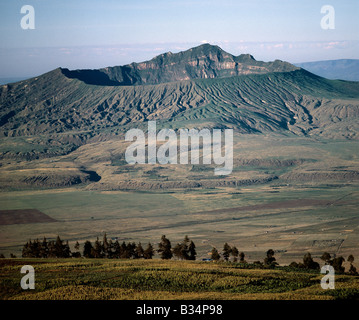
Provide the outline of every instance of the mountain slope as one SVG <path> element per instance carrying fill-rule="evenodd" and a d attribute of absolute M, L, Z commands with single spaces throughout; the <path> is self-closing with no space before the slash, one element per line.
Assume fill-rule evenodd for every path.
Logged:
<path fill-rule="evenodd" d="M 122 132 L 133 126 L 139 126 L 148 120 L 157 120 L 159 124 L 176 128 L 187 126 L 218 128 L 230 127 L 245 133 L 275 132 L 350 138 L 358 137 L 359 97 L 359 82 L 335 81 L 325 79 L 281 61 L 269 63 L 258 62 L 248 54 L 235 57 L 214 46 L 204 45 L 178 54 L 164 54 L 141 64 L 133 64 L 133 77 L 122 81 L 120 76 L 125 74 L 116 71 L 129 67 L 114 67 L 107 70 L 74 71 L 78 76 L 69 75 L 72 71 L 59 68 L 36 78 L 1 86 L 0 91 L 0 135 L 5 136 L 15 136 L 50 134 L 71 134 L 79 136 L 87 132 L 92 136 L 103 132 L 116 133 Z M 191 77 L 191 80 L 174 81 L 180 77 Z M 127 80 L 137 85 L 123 85 Z M 97 82 L 107 85 L 94 85 L 87 82 Z M 143 81 L 147 85 L 140 85 Z"/>
<path fill-rule="evenodd" d="M 294 64 L 297 66 L 305 69 L 317 75 L 330 79 L 337 79 L 353 81 L 359 81 L 359 59 L 340 59 L 338 60 L 331 60 L 310 62 L 298 63 Z"/>

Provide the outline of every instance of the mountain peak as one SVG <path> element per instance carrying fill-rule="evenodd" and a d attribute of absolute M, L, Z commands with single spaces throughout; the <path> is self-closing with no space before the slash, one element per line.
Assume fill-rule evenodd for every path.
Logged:
<path fill-rule="evenodd" d="M 248 54 L 242 54 L 238 56 L 234 56 L 216 45 L 205 43 L 187 50 L 176 53 L 169 52 L 161 54 L 148 61 L 115 67 L 110 67 L 97 70 L 86 70 L 66 71 L 66 76 L 72 78 L 76 78 L 89 84 L 99 84 L 99 82 L 104 81 L 103 85 L 133 85 L 156 84 L 167 82 L 182 81 L 198 79 L 215 78 L 222 78 L 252 74 L 260 74 L 272 72 L 287 72 L 299 69 L 291 64 L 277 60 L 273 62 L 266 62 L 256 61 L 252 55 Z"/>

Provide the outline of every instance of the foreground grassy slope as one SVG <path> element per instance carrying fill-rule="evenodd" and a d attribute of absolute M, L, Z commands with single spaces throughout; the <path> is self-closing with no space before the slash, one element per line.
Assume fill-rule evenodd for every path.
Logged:
<path fill-rule="evenodd" d="M 290 270 L 285 268 L 277 269 L 253 269 L 253 265 L 245 265 L 230 263 L 213 263 L 192 261 L 134 260 L 59 259 L 55 260 L 0 259 L 0 299 L 53 299 L 58 300 L 67 299 L 99 299 L 103 300 L 116 299 L 135 300 L 148 299 L 152 300 L 169 299 L 278 299 L 292 300 L 297 299 L 305 300 L 314 299 L 318 300 L 359 298 L 359 276 L 336 275 L 335 290 L 323 290 L 320 285 L 321 274 L 317 271 Z M 35 267 L 35 290 L 23 291 L 19 284 L 21 278 L 20 269 L 24 264 L 29 264 Z"/>

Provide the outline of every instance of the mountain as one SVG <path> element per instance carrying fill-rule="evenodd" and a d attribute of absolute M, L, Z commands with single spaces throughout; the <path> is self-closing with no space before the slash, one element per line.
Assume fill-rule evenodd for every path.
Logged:
<path fill-rule="evenodd" d="M 282 61 L 264 62 L 257 61 L 250 55 L 233 56 L 216 46 L 205 44 L 177 54 L 165 53 L 145 62 L 96 70 L 71 70 L 59 68 L 35 78 L 1 86 L 0 91 L 0 136 L 13 137 L 35 135 L 57 135 L 56 139 L 65 139 L 66 135 L 71 135 L 71 140 L 76 141 L 101 134 L 117 134 L 126 130 L 130 127 L 142 125 L 144 121 L 157 120 L 161 125 L 179 128 L 184 126 L 228 128 L 234 128 L 241 133 L 257 133 L 270 132 L 332 137 L 358 138 L 359 96 L 359 83 L 353 82 L 329 80 L 315 75 L 305 70 Z"/>
<path fill-rule="evenodd" d="M 97 70 L 79 70 L 71 71 L 67 69 L 62 69 L 62 71 L 67 77 L 81 80 L 88 84 L 104 85 L 108 86 L 129 85 L 158 84 L 161 83 L 196 79 L 217 78 L 222 78 L 250 74 L 259 74 L 271 72 L 285 72 L 300 69 L 293 65 L 279 60 L 269 63 L 257 61 L 250 54 L 243 54 L 238 56 L 234 56 L 224 51 L 219 47 L 208 44 L 204 44 L 180 53 L 174 54 L 170 52 L 159 55 L 149 61 L 138 63 L 133 63 L 123 66 L 110 67 Z"/>
<path fill-rule="evenodd" d="M 331 60 L 310 62 L 298 63 L 294 64 L 297 66 L 305 69 L 317 75 L 330 79 L 337 79 L 353 81 L 359 81 L 359 59 L 340 59 L 338 60 Z"/>
<path fill-rule="evenodd" d="M 9 84 L 7 83 L 12 83 L 24 80 L 31 78 L 32 77 L 26 76 L 28 77 L 23 76 L 25 77 L 8 77 L 0 78 L 0 85 Z"/>

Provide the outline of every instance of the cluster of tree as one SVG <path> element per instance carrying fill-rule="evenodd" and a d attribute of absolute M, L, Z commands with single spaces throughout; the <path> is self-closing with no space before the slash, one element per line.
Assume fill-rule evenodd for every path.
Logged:
<path fill-rule="evenodd" d="M 179 243 L 173 248 L 170 240 L 163 235 L 156 251 L 152 243 L 148 243 L 146 248 L 144 249 L 140 243 L 137 244 L 133 242 L 129 243 L 122 242 L 122 245 L 116 240 L 117 242 L 107 241 L 106 233 L 102 242 L 97 238 L 93 246 L 90 241 L 86 241 L 84 245 L 83 256 L 87 258 L 108 258 L 137 259 L 141 258 L 148 259 L 152 259 L 156 252 L 157 251 L 161 259 L 170 259 L 173 257 L 186 260 L 196 260 L 196 255 L 195 244 L 186 235 L 183 241 Z"/>
<path fill-rule="evenodd" d="M 101 242 L 98 237 L 93 244 L 88 240 L 84 243 L 82 255 L 80 251 L 80 245 L 77 241 L 74 247 L 75 251 L 71 252 L 68 241 L 64 242 L 58 235 L 56 240 L 47 241 L 45 237 L 42 241 L 37 240 L 29 241 L 23 246 L 22 257 L 33 258 L 67 258 L 71 257 L 78 258 L 82 256 L 85 258 L 108 258 L 137 259 L 141 258 L 148 259 L 152 259 L 156 251 L 150 242 L 145 249 L 141 243 L 130 242 L 126 243 L 124 240 L 121 244 L 116 238 L 116 241 L 108 240 L 105 233 Z M 159 242 L 157 251 L 162 259 L 170 259 L 174 256 L 180 259 L 191 260 L 196 260 L 196 249 L 194 242 L 185 236 L 184 240 L 173 248 L 169 239 L 168 240 L 164 234 Z"/>
<path fill-rule="evenodd" d="M 105 233 L 102 243 L 98 238 L 97 238 L 93 245 L 88 239 L 84 244 L 83 253 L 84 258 L 107 258 L 111 259 L 115 258 L 120 259 L 141 259 L 139 258 L 148 259 L 152 259 L 155 253 L 152 243 L 148 243 L 146 248 L 143 247 L 140 241 L 137 245 L 135 242 L 130 242 L 126 243 L 124 240 L 121 245 L 117 239 L 114 243 L 111 239 L 108 241 Z M 77 252 L 76 257 L 80 257 L 81 256 L 79 252 Z"/>
<path fill-rule="evenodd" d="M 186 235 L 183 241 L 175 246 L 172 251 L 174 256 L 180 259 L 187 260 L 195 260 L 197 254 L 195 249 L 196 247 L 193 241 L 189 239 L 187 235 Z M 162 236 L 161 243 L 160 241 L 161 248 L 163 248 L 161 244 L 162 243 L 163 244 L 167 242 L 166 240 L 167 240 L 165 236 Z"/>
<path fill-rule="evenodd" d="M 84 243 L 83 256 L 87 258 L 140 258 L 151 259 L 154 254 L 154 247 L 149 243 L 145 250 L 140 243 L 136 244 L 134 242 L 126 244 L 124 241 L 121 245 L 116 239 L 116 243 L 111 240 L 107 240 L 107 237 L 105 233 L 102 243 L 98 238 L 93 245 L 89 240 Z M 65 258 L 74 257 L 76 258 L 81 257 L 80 249 L 80 245 L 77 241 L 74 247 L 75 251 L 71 252 L 68 241 L 64 242 L 58 235 L 56 239 L 57 240 L 47 241 L 45 237 L 42 241 L 37 240 L 29 241 L 23 246 L 22 253 L 22 257 L 37 258 Z"/>
<path fill-rule="evenodd" d="M 243 252 L 239 253 L 238 249 L 234 246 L 232 247 L 225 243 L 222 252 L 222 256 L 224 261 L 229 261 L 231 255 L 233 257 L 233 261 L 237 263 L 239 255 L 239 262 L 246 263 L 244 259 L 245 255 Z M 341 256 L 332 258 L 328 252 L 324 252 L 321 258 L 326 264 L 333 266 L 335 272 L 340 273 L 345 273 L 345 268 L 342 263 L 346 260 Z M 303 258 L 303 262 L 298 263 L 293 261 L 289 266 L 289 267 L 306 269 L 319 270 L 321 266 L 316 262 L 312 259 L 311 253 L 307 252 Z M 264 262 L 258 261 L 252 263 L 259 266 L 272 267 L 278 265 L 274 256 L 275 254 L 274 249 L 270 249 L 266 252 L 266 256 L 263 261 Z M 354 260 L 354 256 L 350 255 L 347 260 L 350 264 L 350 267 L 348 273 L 352 275 L 358 275 L 356 268 L 353 264 Z M 213 247 L 211 253 L 211 260 L 217 261 L 221 259 L 221 255 L 215 247 Z"/>
<path fill-rule="evenodd" d="M 42 241 L 36 240 L 32 241 L 28 241 L 23 247 L 22 252 L 22 257 L 37 258 L 67 258 L 71 257 L 71 251 L 67 240 L 65 243 L 59 236 L 55 240 L 47 241 L 45 237 Z"/>
<path fill-rule="evenodd" d="M 229 261 L 231 255 L 233 258 L 233 262 L 237 262 L 239 257 L 239 262 L 244 263 L 246 263 L 245 259 L 245 255 L 243 252 L 239 252 L 239 250 L 234 246 L 231 247 L 228 243 L 225 243 L 223 247 L 222 254 L 223 258 L 225 261 Z M 212 247 L 211 254 L 210 252 L 211 258 L 212 260 L 216 261 L 220 260 L 221 256 L 217 249 L 218 248 Z"/>
<path fill-rule="evenodd" d="M 325 264 L 333 266 L 335 272 L 339 273 L 343 273 L 345 272 L 345 268 L 342 264 L 346 261 L 345 260 L 342 256 L 332 258 L 331 256 L 328 252 L 324 252 L 322 256 L 320 257 L 325 263 Z M 320 269 L 320 265 L 316 262 L 314 262 L 312 258 L 310 253 L 306 253 L 303 259 L 303 263 L 299 263 L 293 262 L 289 265 L 292 267 L 299 268 L 313 269 L 316 270 Z M 358 274 L 356 269 L 354 265 L 353 264 L 354 260 L 354 256 L 350 254 L 347 260 L 350 262 L 350 267 L 348 273 L 353 275 L 357 275 Z"/>
<path fill-rule="evenodd" d="M 64 242 L 58 235 L 56 240 L 47 241 L 45 237 L 42 241 L 37 240 L 29 241 L 23 246 L 22 257 L 35 258 L 63 258 L 76 257 L 95 258 L 148 259 L 152 259 L 156 252 L 158 253 L 161 259 L 172 259 L 173 257 L 184 260 L 195 260 L 197 255 L 195 243 L 186 236 L 185 236 L 182 242 L 176 244 L 173 248 L 170 240 L 163 234 L 161 240 L 158 244 L 158 248 L 156 251 L 150 242 L 144 249 L 141 243 L 129 242 L 123 242 L 108 240 L 105 233 L 102 241 L 97 238 L 93 245 L 88 239 L 84 244 L 82 256 L 80 253 L 80 245 L 77 241 L 74 247 L 75 251 L 71 252 L 68 241 Z M 219 261 L 222 257 L 224 261 L 230 261 L 231 257 L 233 262 L 247 263 L 245 259 L 245 254 L 241 252 L 234 246 L 225 243 L 220 253 L 214 246 L 210 254 L 212 261 Z M 346 260 L 341 256 L 332 258 L 328 252 L 324 252 L 321 258 L 325 263 L 332 266 L 337 273 L 344 273 L 345 269 L 342 263 Z M 307 269 L 320 270 L 320 264 L 314 261 L 309 251 L 303 258 L 303 263 L 292 262 L 288 267 Z M 266 267 L 274 267 L 279 264 L 276 261 L 274 249 L 269 249 L 263 261 L 255 261 L 253 264 Z M 350 255 L 347 260 L 351 264 L 348 273 L 354 275 L 359 275 L 353 263 L 354 259 L 353 255 Z M 0 258 L 5 258 L 1 254 Z M 12 258 L 16 257 L 11 254 Z"/>
<path fill-rule="evenodd" d="M 333 266 L 336 272 L 340 273 L 344 273 L 345 269 L 342 265 L 345 260 L 342 256 L 336 257 L 334 255 L 333 259 L 330 254 L 328 252 L 324 252 L 321 258 L 326 264 Z M 356 269 L 354 265 L 353 264 L 354 260 L 354 256 L 350 254 L 347 260 L 350 264 L 349 273 L 354 275 L 358 274 Z"/>

